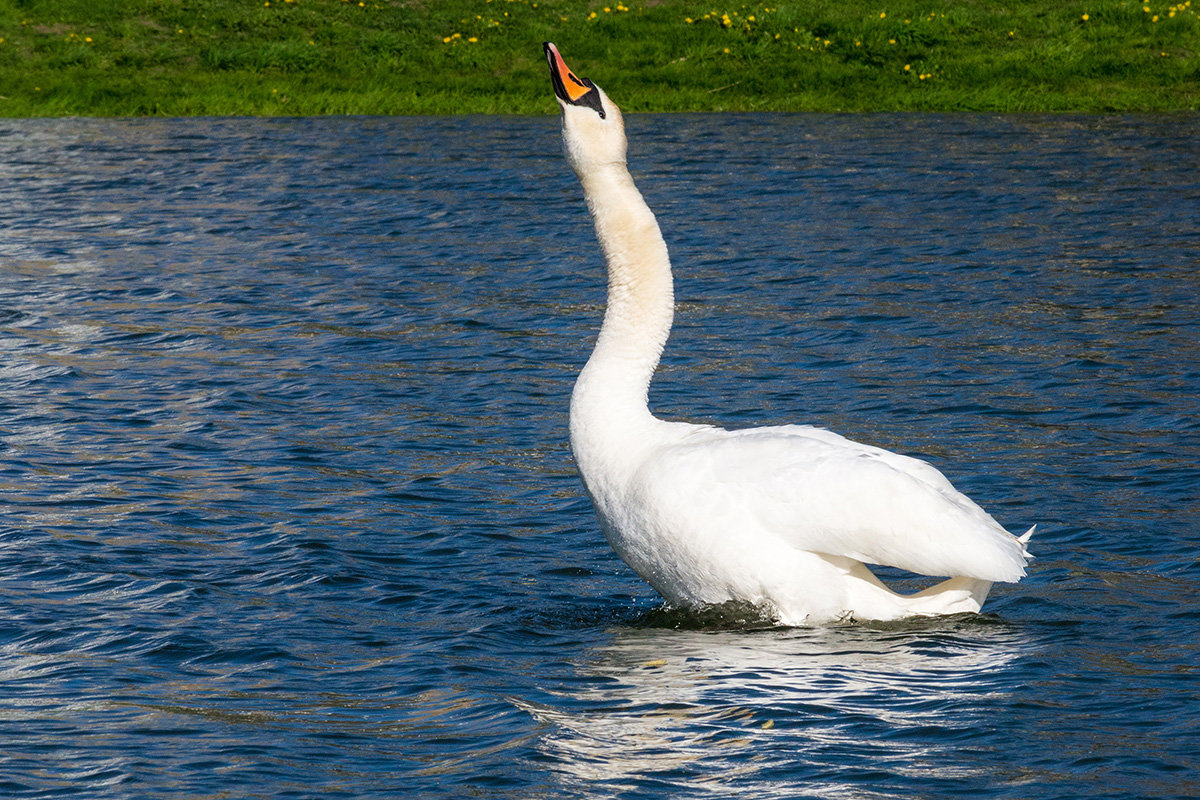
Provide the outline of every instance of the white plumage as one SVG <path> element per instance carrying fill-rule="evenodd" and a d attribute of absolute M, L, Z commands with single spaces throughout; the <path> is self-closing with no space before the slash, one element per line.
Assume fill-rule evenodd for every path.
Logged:
<path fill-rule="evenodd" d="M 599 88 L 571 73 L 552 44 L 545 45 L 556 95 L 562 108 L 565 151 L 581 182 L 608 267 L 608 304 L 596 345 L 571 394 L 570 445 L 609 542 L 621 558 L 670 602 L 694 608 L 734 600 L 764 605 L 785 624 L 813 624 L 850 618 L 880 620 L 979 611 L 993 581 L 1015 582 L 1025 574 L 1027 533 L 1018 540 L 926 462 L 857 443 L 823 429 L 794 425 L 733 431 L 654 418 L 647 408 L 648 387 L 670 329 L 673 312 L 672 280 L 667 250 L 655 219 L 634 185 L 625 164 L 626 141 L 620 111 Z M 865 565 L 884 564 L 920 574 L 950 578 L 916 595 L 899 595 L 883 585 Z"/>

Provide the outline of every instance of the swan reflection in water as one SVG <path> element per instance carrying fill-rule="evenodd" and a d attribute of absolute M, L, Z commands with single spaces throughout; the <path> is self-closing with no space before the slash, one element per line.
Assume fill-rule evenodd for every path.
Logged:
<path fill-rule="evenodd" d="M 1008 706 L 1017 681 L 1008 665 L 1033 649 L 1025 635 L 1003 623 L 979 617 L 861 627 L 743 631 L 686 631 L 658 628 L 618 628 L 581 668 L 579 688 L 559 687 L 560 701 L 551 704 L 517 703 L 546 727 L 538 746 L 568 783 L 615 791 L 686 785 L 715 791 L 753 784 L 756 797 L 796 797 L 798 790 L 820 797 L 902 796 L 918 780 L 989 779 L 997 768 L 968 747 L 981 729 L 991 729 Z M 879 795 L 863 794 L 863 775 L 875 786 L 895 784 Z M 1021 757 L 1015 751 L 1000 761 L 1016 767 Z"/>

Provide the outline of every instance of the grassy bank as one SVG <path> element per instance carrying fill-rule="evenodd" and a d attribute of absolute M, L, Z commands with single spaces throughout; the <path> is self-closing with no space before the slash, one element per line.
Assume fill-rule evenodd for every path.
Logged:
<path fill-rule="evenodd" d="M 819 0 L 759 3 L 676 0 L 362 0 L 0 0 L 0 116 L 120 115 L 552 113 L 554 108 L 539 43 L 553 39 L 579 74 L 595 79 L 630 110 L 787 110 L 1161 111 L 1200 109 L 1200 1 L 1100 0 L 953 2 L 946 0 Z"/>

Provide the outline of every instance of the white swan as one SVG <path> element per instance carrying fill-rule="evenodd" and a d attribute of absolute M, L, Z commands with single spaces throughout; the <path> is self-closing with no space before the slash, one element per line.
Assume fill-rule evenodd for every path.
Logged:
<path fill-rule="evenodd" d="M 1030 531 L 1018 540 L 926 462 L 851 441 L 823 429 L 794 425 L 730 431 L 716 427 L 658 420 L 647 408 L 648 387 L 671 328 L 673 309 L 672 279 L 667 249 L 655 218 L 635 186 L 626 166 L 626 141 L 621 113 L 598 86 L 571 73 L 553 44 L 544 43 L 554 90 L 562 110 L 565 153 L 581 182 L 608 268 L 608 303 L 595 348 L 574 387 L 570 408 L 570 441 L 579 471 L 613 550 L 670 603 L 692 608 L 740 600 L 765 607 L 785 625 L 817 624 L 845 619 L 878 620 L 979 611 L 994 581 L 1016 582 L 1024 575 Z M 903 596 L 888 589 L 864 564 L 889 565 L 916 573 L 950 578 L 914 595 Z"/>

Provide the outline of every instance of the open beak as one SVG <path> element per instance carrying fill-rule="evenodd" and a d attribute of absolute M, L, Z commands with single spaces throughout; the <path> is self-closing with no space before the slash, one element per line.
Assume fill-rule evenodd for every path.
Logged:
<path fill-rule="evenodd" d="M 549 65 L 553 87 L 556 97 L 565 104 L 592 107 L 602 118 L 606 117 L 600 98 L 600 93 L 590 80 L 579 78 L 568 68 L 555 45 L 550 42 L 544 42 L 544 51 Z"/>

